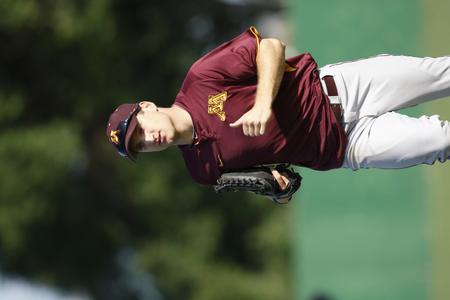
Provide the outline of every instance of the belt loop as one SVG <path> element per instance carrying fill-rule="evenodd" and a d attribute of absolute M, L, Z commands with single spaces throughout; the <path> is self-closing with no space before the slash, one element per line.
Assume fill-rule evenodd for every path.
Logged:
<path fill-rule="evenodd" d="M 327 75 L 323 77 L 327 90 L 328 97 L 329 96 L 338 96 L 337 88 L 334 80 L 333 76 L 329 75 Z"/>
<path fill-rule="evenodd" d="M 343 111 L 340 98 L 338 94 L 336 85 L 333 76 L 329 75 L 327 75 L 322 78 L 325 84 L 327 90 L 327 94 L 333 112 L 338 122 L 341 124 L 343 123 Z"/>

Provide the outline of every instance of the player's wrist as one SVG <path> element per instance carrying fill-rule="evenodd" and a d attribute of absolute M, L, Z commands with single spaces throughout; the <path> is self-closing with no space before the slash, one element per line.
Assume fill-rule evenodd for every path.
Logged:
<path fill-rule="evenodd" d="M 265 100 L 267 101 L 256 101 L 253 107 L 256 110 L 263 112 L 270 112 L 272 109 L 271 105 L 271 101 L 269 100 Z"/>

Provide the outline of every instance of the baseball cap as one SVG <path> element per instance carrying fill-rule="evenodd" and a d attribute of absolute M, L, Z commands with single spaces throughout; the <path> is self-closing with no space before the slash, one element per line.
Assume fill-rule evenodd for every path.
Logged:
<path fill-rule="evenodd" d="M 127 158 L 135 162 L 137 158 L 137 153 L 130 150 L 129 146 L 132 135 L 135 129 L 137 124 L 137 120 L 136 116 L 140 109 L 139 103 L 132 104 L 122 104 L 110 115 L 106 130 L 107 137 L 112 144 L 120 155 Z"/>

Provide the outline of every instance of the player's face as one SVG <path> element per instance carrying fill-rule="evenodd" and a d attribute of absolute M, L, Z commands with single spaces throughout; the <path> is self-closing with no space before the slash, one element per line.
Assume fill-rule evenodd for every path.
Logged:
<path fill-rule="evenodd" d="M 171 119 L 165 114 L 159 111 L 156 105 L 151 102 L 144 101 L 140 103 L 141 110 L 139 112 L 136 116 L 138 122 L 136 128 L 133 133 L 130 143 L 131 143 L 131 149 L 137 152 L 154 152 L 163 150 L 174 144 L 175 134 L 175 129 Z"/>

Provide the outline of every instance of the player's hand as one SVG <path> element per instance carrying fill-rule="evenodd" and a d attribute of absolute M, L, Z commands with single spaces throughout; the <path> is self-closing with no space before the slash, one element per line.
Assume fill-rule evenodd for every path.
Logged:
<path fill-rule="evenodd" d="M 274 170 L 271 170 L 272 174 L 277 181 L 282 191 L 283 190 L 287 187 L 287 186 L 289 183 L 289 179 L 288 179 L 284 176 L 279 173 L 276 169 L 272 169 Z"/>
<path fill-rule="evenodd" d="M 289 179 L 282 175 L 276 170 L 274 170 L 276 169 L 272 170 L 272 174 L 277 181 L 279 185 L 281 190 L 287 189 L 286 188 L 289 183 Z M 279 199 L 277 200 L 281 203 L 286 203 L 290 201 L 292 197 L 291 195 L 291 197 Z"/>
<path fill-rule="evenodd" d="M 230 124 L 230 127 L 237 127 L 242 126 L 243 131 L 244 135 L 253 137 L 263 135 L 265 132 L 267 124 L 272 114 L 272 111 L 270 107 L 269 108 L 257 106 L 253 106 L 248 112 L 243 115 L 235 122 Z"/>

